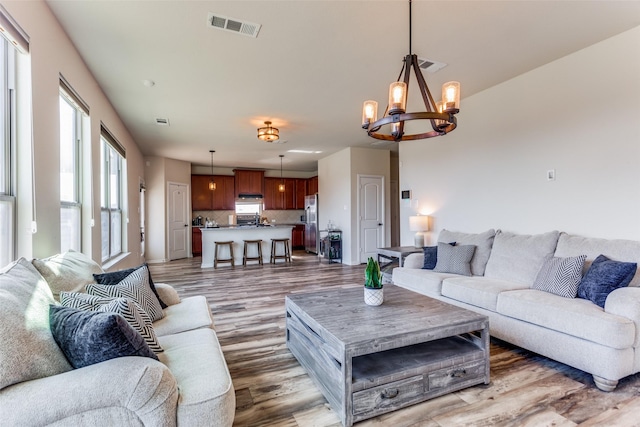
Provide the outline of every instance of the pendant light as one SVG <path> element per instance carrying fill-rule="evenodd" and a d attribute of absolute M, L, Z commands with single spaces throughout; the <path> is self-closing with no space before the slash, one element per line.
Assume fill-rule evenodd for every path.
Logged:
<path fill-rule="evenodd" d="M 453 81 L 445 83 L 442 88 L 442 100 L 436 103 L 433 98 L 420 69 L 417 55 L 412 53 L 411 39 L 412 25 L 411 10 L 412 2 L 409 0 L 409 54 L 405 56 L 398 80 L 390 85 L 388 104 L 382 118 L 378 120 L 378 102 L 370 100 L 364 102 L 362 113 L 362 128 L 366 130 L 369 136 L 381 140 L 398 141 L 422 139 L 445 135 L 456 128 L 457 122 L 454 115 L 459 112 L 460 92 L 460 83 Z M 422 112 L 406 112 L 407 98 L 411 71 L 413 69 L 426 111 Z M 405 121 L 420 120 L 426 121 L 431 125 L 421 132 L 412 134 L 405 134 Z M 380 132 L 382 127 L 390 124 L 390 130 L 384 133 Z M 404 72 L 404 77 L 401 82 L 400 78 Z"/>
<path fill-rule="evenodd" d="M 280 168 L 281 182 L 278 187 L 279 192 L 285 192 L 285 185 L 283 180 L 282 165 L 284 155 L 280 154 L 282 155 L 279 155 L 280 159 Z"/>
<path fill-rule="evenodd" d="M 215 150 L 209 150 L 209 151 L 211 154 L 211 179 L 209 183 L 209 190 L 213 191 L 216 190 L 216 183 L 214 182 L 213 171 L 213 156 L 215 152 Z"/>

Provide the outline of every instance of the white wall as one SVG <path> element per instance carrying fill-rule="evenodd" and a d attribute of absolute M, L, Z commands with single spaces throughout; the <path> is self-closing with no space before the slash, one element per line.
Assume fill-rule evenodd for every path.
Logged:
<path fill-rule="evenodd" d="M 461 101 L 458 128 L 448 136 L 400 144 L 400 190 L 413 190 L 412 206 L 401 205 L 402 244 L 410 245 L 414 235 L 408 230 L 408 216 L 418 212 L 433 216 L 432 244 L 442 228 L 476 233 L 492 227 L 522 233 L 535 233 L 556 230 L 593 237 L 640 239 L 640 26 L 629 31 L 570 55 Z M 547 181 L 546 174 L 548 169 L 556 169 L 556 181 Z"/>
<path fill-rule="evenodd" d="M 20 226 L 18 230 L 18 256 L 42 258 L 58 253 L 60 249 L 59 154 L 59 113 L 58 109 L 59 77 L 60 72 L 90 107 L 90 118 L 91 152 L 89 158 L 91 168 L 95 171 L 100 171 L 100 121 L 105 124 L 126 150 L 128 186 L 126 190 L 128 205 L 126 214 L 128 218 L 127 233 L 123 240 L 128 243 L 129 255 L 119 263 L 118 267 L 134 266 L 142 262 L 139 240 L 139 199 L 138 186 L 143 173 L 142 155 L 129 133 L 72 44 L 44 2 L 40 1 L 2 1 L 3 5 L 30 37 L 33 120 L 33 135 L 35 171 L 35 192 L 38 233 L 27 235 L 26 227 Z M 97 225 L 92 228 L 87 227 L 89 247 L 82 250 L 100 263 L 101 253 L 100 208 L 99 204 L 100 182 L 96 172 L 92 185 L 94 197 L 93 214 Z M 30 212 L 20 209 L 17 215 L 21 218 L 30 218 Z M 32 195 L 22 192 L 17 196 L 21 199 L 30 199 Z M 23 159 L 19 159 L 20 165 L 29 164 Z M 24 204 L 18 202 L 19 209 Z"/>
<path fill-rule="evenodd" d="M 357 207 L 358 201 L 357 194 L 358 175 L 378 175 L 383 176 L 385 184 L 385 236 L 386 242 L 390 242 L 390 201 L 389 192 L 390 170 L 390 152 L 385 150 L 351 147 L 324 158 L 318 162 L 319 228 L 326 229 L 328 219 L 332 221 L 335 227 L 343 231 L 342 235 L 343 263 L 352 265 L 359 264 L 358 228 Z"/>

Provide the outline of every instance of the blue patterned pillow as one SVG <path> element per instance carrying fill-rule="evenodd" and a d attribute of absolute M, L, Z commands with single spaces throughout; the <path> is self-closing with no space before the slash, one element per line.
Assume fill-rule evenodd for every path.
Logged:
<path fill-rule="evenodd" d="M 472 276 L 470 262 L 473 256 L 476 247 L 473 245 L 466 245 L 454 246 L 449 243 L 438 243 L 438 254 L 436 266 L 433 271 L 437 272 L 458 274 L 468 276 Z"/>
<path fill-rule="evenodd" d="M 161 299 L 157 291 L 151 276 L 151 274 L 147 264 L 145 263 L 140 266 L 132 268 L 110 272 L 98 274 L 93 274 L 94 278 L 98 284 L 109 285 L 117 285 L 128 276 L 139 268 L 142 267 L 146 267 L 148 275 L 148 279 L 150 287 L 157 299 L 161 307 L 164 309 L 168 307 Z"/>
<path fill-rule="evenodd" d="M 158 360 L 158 358 L 146 343 L 142 336 L 133 329 L 121 315 L 114 313 L 106 313 L 92 312 L 54 305 L 50 305 L 49 315 L 51 331 L 54 339 L 70 363 L 75 368 L 80 368 L 118 357 L 133 356 L 149 357 Z"/>
<path fill-rule="evenodd" d="M 605 302 L 608 295 L 615 289 L 628 286 L 635 274 L 637 269 L 637 263 L 627 262 L 621 262 L 612 260 L 601 254 L 595 259 L 579 285 L 577 294 L 579 298 L 588 299 L 604 309 Z"/>
<path fill-rule="evenodd" d="M 426 269 L 433 270 L 437 263 L 437 246 L 431 246 L 427 247 L 423 247 L 424 260 L 422 269 Z M 450 245 L 455 246 L 457 242 L 451 242 Z"/>

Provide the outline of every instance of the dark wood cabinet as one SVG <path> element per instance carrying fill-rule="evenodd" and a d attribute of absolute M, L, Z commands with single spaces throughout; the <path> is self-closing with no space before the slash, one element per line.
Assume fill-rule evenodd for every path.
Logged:
<path fill-rule="evenodd" d="M 299 249 L 304 249 L 305 243 L 305 230 L 304 225 L 295 225 L 292 231 L 292 248 Z"/>
<path fill-rule="evenodd" d="M 264 194 L 263 182 L 264 180 L 264 171 L 256 170 L 248 170 L 234 169 L 235 177 L 235 197 L 239 197 L 240 194 Z"/>
<path fill-rule="evenodd" d="M 217 188 L 213 191 L 209 189 L 209 184 L 211 180 L 211 175 L 192 175 L 191 179 L 192 193 L 192 210 L 197 211 L 224 210 L 235 210 L 235 195 L 234 176 L 214 175 L 213 178 Z"/>
<path fill-rule="evenodd" d="M 296 179 L 292 178 L 278 178 L 266 177 L 264 180 L 264 210 L 286 210 L 297 209 L 296 200 Z M 280 193 L 279 187 L 282 182 L 285 186 L 285 191 Z M 304 199 L 303 201 L 303 209 L 304 207 Z"/>
<path fill-rule="evenodd" d="M 317 193 L 318 191 L 318 177 L 316 176 L 312 177 L 307 180 L 307 195 L 313 195 Z"/>
<path fill-rule="evenodd" d="M 295 209 L 305 209 L 305 197 L 307 194 L 307 187 L 308 179 L 295 179 Z"/>
<path fill-rule="evenodd" d="M 199 228 L 193 226 L 192 231 L 192 255 L 194 256 L 198 256 L 202 254 L 202 234 Z"/>

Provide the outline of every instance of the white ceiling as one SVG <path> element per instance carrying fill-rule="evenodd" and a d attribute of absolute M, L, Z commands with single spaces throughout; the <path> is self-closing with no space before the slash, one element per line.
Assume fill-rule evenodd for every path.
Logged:
<path fill-rule="evenodd" d="M 90 0 L 46 0 L 145 155 L 161 156 L 190 162 L 196 165 L 210 165 L 209 149 L 215 149 L 215 166 L 279 169 L 279 154 L 285 154 L 284 170 L 317 171 L 317 160 L 348 146 L 371 147 L 373 142 L 360 127 L 362 101 L 375 98 L 384 110 L 388 85 L 398 77 L 404 56 L 408 53 L 408 0 L 371 1 L 300 0 L 296 1 Z M 437 100 L 444 81 L 459 80 L 462 86 L 461 107 L 464 111 L 464 98 L 640 24 L 640 1 L 441 1 L 413 0 L 413 52 L 419 56 L 449 64 L 442 70 L 424 75 Z M 257 38 L 222 31 L 206 25 L 209 12 L 263 25 Z M 269 119 L 280 129 L 281 144 L 260 142 L 256 137 L 256 128 Z M 314 155 L 287 153 L 291 149 L 322 151 Z M 155 125 L 156 117 L 170 119 L 170 126 Z M 385 143 L 376 147 L 397 149 L 397 143 Z M 409 88 L 410 103 L 420 96 Z M 142 84 L 145 78 L 156 82 L 152 88 Z M 594 90 L 607 90 L 607 81 Z"/>

